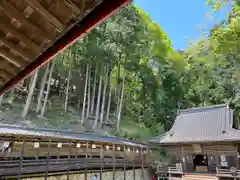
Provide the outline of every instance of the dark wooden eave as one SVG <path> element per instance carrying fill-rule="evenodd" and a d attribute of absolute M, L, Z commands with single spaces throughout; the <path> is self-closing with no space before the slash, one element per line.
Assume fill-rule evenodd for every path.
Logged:
<path fill-rule="evenodd" d="M 15 85 L 20 82 L 34 71 L 46 63 L 53 59 L 56 54 L 70 45 L 90 31 L 95 26 L 107 18 L 121 7 L 129 2 L 131 0 L 63 0 L 59 1 L 55 0 L 50 1 L 42 0 L 0 0 L 0 28 L 0 96 L 5 93 Z"/>

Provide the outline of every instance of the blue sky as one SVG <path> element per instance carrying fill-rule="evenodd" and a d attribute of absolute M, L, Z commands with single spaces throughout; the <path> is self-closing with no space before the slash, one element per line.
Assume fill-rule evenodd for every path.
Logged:
<path fill-rule="evenodd" d="M 229 6 L 224 7 L 220 12 L 213 16 L 207 17 L 207 14 L 211 14 L 211 7 L 206 6 L 206 0 L 135 0 L 134 2 L 139 6 L 152 17 L 153 21 L 158 22 L 162 28 L 168 35 L 172 41 L 174 48 L 179 49 L 184 49 L 188 47 L 188 40 L 195 42 L 201 38 L 205 31 L 206 32 L 215 24 L 221 20 L 227 19 L 227 15 L 230 10 Z"/>

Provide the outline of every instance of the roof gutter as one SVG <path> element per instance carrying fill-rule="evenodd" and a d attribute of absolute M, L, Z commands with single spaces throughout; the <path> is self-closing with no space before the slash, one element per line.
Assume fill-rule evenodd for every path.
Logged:
<path fill-rule="evenodd" d="M 104 0 L 104 1 L 87 15 L 83 20 L 78 23 L 64 35 L 59 39 L 49 48 L 32 63 L 3 86 L 0 90 L 0 96 L 7 92 L 8 91 L 17 84 L 27 77 L 37 69 L 39 68 L 46 63 L 47 63 L 52 60 L 55 55 L 72 44 L 76 42 L 79 38 L 81 38 L 89 32 L 98 24 L 102 22 L 117 11 L 118 9 L 127 4 L 131 2 L 131 0 Z"/>

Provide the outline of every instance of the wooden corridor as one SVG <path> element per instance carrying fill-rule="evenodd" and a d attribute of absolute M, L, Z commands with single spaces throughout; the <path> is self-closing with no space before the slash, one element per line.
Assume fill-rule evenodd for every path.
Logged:
<path fill-rule="evenodd" d="M 139 169 L 144 173 L 144 169 L 150 167 L 150 147 L 144 144 L 114 137 L 109 137 L 77 133 L 72 133 L 65 131 L 59 131 L 47 129 L 35 129 L 24 127 L 5 125 L 0 125 L 0 145 L 1 149 L 0 156 L 0 175 L 1 179 L 6 178 L 21 179 L 25 177 L 32 177 L 41 175 L 46 179 L 55 174 L 66 174 L 68 180 L 69 180 L 70 174 L 81 171 L 85 173 L 86 178 L 89 171 L 96 170 L 100 173 L 100 177 L 104 170 L 112 171 L 114 180 L 114 172 L 121 168 L 125 172 L 130 169 L 134 171 Z"/>

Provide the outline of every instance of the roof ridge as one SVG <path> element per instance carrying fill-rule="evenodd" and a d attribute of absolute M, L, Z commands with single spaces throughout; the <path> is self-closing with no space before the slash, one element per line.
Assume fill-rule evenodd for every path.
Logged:
<path fill-rule="evenodd" d="M 186 109 L 180 110 L 180 113 L 191 113 L 204 110 L 208 110 L 218 108 L 224 108 L 224 107 L 228 108 L 228 104 L 218 104 L 220 105 L 209 106 L 201 107 L 197 107 Z"/>

